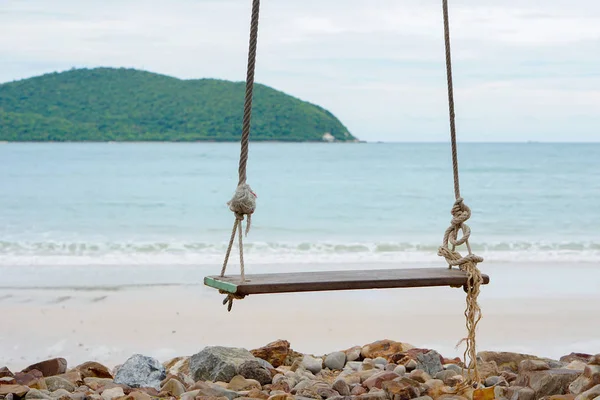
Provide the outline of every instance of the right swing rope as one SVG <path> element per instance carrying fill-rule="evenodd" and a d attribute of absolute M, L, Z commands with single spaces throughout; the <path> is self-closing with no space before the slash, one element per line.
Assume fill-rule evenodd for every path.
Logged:
<path fill-rule="evenodd" d="M 470 229 L 465 222 L 471 217 L 471 210 L 464 202 L 460 194 L 458 163 L 456 137 L 454 102 L 452 75 L 448 7 L 448 0 L 442 0 L 443 12 L 446 64 L 448 99 L 454 184 L 455 202 L 451 210 L 452 220 L 450 225 L 445 232 L 442 245 L 438 251 L 438 255 L 444 257 L 450 267 L 457 266 L 467 274 L 466 296 L 466 309 L 464 314 L 466 319 L 467 336 L 458 343 L 466 342 L 466 348 L 464 354 L 464 361 L 468 371 L 467 382 L 470 385 L 481 383 L 477 367 L 476 344 L 476 331 L 477 325 L 481 318 L 481 310 L 477 301 L 483 279 L 481 273 L 476 265 L 483 261 L 482 257 L 473 254 L 469 243 Z M 468 253 L 464 258 L 454 249 L 462 244 L 466 245 Z M 458 237 L 460 231 L 462 235 Z"/>

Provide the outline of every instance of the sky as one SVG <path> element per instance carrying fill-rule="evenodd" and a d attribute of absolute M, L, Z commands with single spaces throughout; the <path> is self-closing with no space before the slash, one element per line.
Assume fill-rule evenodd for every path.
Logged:
<path fill-rule="evenodd" d="M 359 139 L 369 141 L 448 141 L 449 133 L 441 0 L 262 0 L 261 5 L 256 81 L 328 109 Z M 600 0 L 449 0 L 457 131 L 458 140 L 474 142 L 537 141 L 600 141 Z M 0 0 L 0 83 L 73 68 L 130 67 L 186 79 L 213 78 L 241 81 L 245 80 L 251 0 Z"/>

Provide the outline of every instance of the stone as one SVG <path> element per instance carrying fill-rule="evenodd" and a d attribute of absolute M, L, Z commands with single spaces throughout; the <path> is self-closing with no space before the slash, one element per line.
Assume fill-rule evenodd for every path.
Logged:
<path fill-rule="evenodd" d="M 446 389 L 443 381 L 438 379 L 430 379 L 421 386 L 418 386 L 419 384 L 415 382 L 412 386 L 416 387 L 420 387 L 421 393 L 425 393 L 433 398 L 437 398 L 442 395 L 449 393 L 444 389 Z"/>
<path fill-rule="evenodd" d="M 114 379 L 114 383 L 126 385 L 132 388 L 153 388 L 160 391 L 160 382 L 166 377 L 166 373 L 165 369 L 159 361 L 153 358 L 145 356 L 139 354 L 135 354 L 128 359 L 118 370 Z"/>
<path fill-rule="evenodd" d="M 25 395 L 25 399 L 28 400 L 39 399 L 43 400 L 47 400 L 51 399 L 51 397 L 37 389 L 30 389 L 28 393 Z"/>
<path fill-rule="evenodd" d="M 446 370 L 440 371 L 434 375 L 434 378 L 442 381 L 446 384 L 456 375 L 457 375 L 456 371 L 455 371 L 451 369 L 450 370 Z"/>
<path fill-rule="evenodd" d="M 250 353 L 256 357 L 267 361 L 274 367 L 276 368 L 285 364 L 289 357 L 292 352 L 290 348 L 290 343 L 285 340 L 278 340 L 268 344 L 265 346 L 258 349 L 253 350 L 252 349 Z"/>
<path fill-rule="evenodd" d="M 597 385 L 587 390 L 580 394 L 575 397 L 575 400 L 594 400 L 599 397 L 600 397 L 600 385 Z"/>
<path fill-rule="evenodd" d="M 405 352 L 415 347 L 409 344 L 398 342 L 390 340 L 380 340 L 366 345 L 362 347 L 361 352 L 361 356 L 364 358 L 373 358 L 382 357 L 388 360 L 395 354 Z"/>
<path fill-rule="evenodd" d="M 152 400 L 152 397 L 146 393 L 142 392 L 136 390 L 129 393 L 126 399 L 127 400 Z"/>
<path fill-rule="evenodd" d="M 17 397 L 21 397 L 25 396 L 30 389 L 29 387 L 21 385 L 16 385 L 12 384 L 14 385 L 4 385 L 0 386 L 0 396 L 6 396 L 10 394 L 11 394 Z"/>
<path fill-rule="evenodd" d="M 537 360 L 527 359 L 526 360 L 522 360 L 519 364 L 519 373 L 522 373 L 526 371 L 539 371 L 547 370 L 551 369 L 547 362 L 541 360 Z"/>
<path fill-rule="evenodd" d="M 440 354 L 433 350 L 423 354 L 417 354 L 417 369 L 420 369 L 424 371 L 428 374 L 432 376 L 439 372 L 443 370 L 443 367 L 441 361 L 442 358 Z"/>
<path fill-rule="evenodd" d="M 401 376 L 393 372 L 387 371 L 384 371 L 377 373 L 367 379 L 363 382 L 363 386 L 369 389 L 376 388 L 381 389 L 383 382 L 395 379 Z"/>
<path fill-rule="evenodd" d="M 388 360 L 386 358 L 380 357 L 378 357 L 372 360 L 373 364 L 377 366 L 378 365 L 385 366 L 388 364 Z"/>
<path fill-rule="evenodd" d="M 488 388 L 476 389 L 473 392 L 473 400 L 494 400 L 495 398 L 495 392 L 493 387 Z"/>
<path fill-rule="evenodd" d="M 589 365 L 593 365 L 600 366 L 600 354 L 596 354 L 589 359 L 588 363 Z"/>
<path fill-rule="evenodd" d="M 478 368 L 479 376 L 483 379 L 485 379 L 490 376 L 495 376 L 500 375 L 500 372 L 498 367 L 495 361 L 483 361 L 478 363 Z M 462 370 L 458 373 L 462 374 Z"/>
<path fill-rule="evenodd" d="M 161 392 L 165 392 L 170 394 L 172 396 L 178 397 L 182 395 L 182 394 L 186 392 L 186 389 L 184 385 L 179 381 L 177 379 L 171 378 L 161 387 Z"/>
<path fill-rule="evenodd" d="M 111 385 L 115 385 L 112 379 L 104 378 L 93 378 L 89 377 L 91 378 L 84 378 L 84 384 L 90 388 L 90 389 L 95 391 L 106 386 Z"/>
<path fill-rule="evenodd" d="M 395 400 L 408 400 L 416 398 L 421 395 L 420 394 L 419 390 L 415 387 L 405 382 L 398 380 L 390 380 L 382 383 L 382 388 L 386 394 L 388 398 Z"/>
<path fill-rule="evenodd" d="M 569 354 L 561 357 L 560 361 L 567 363 L 569 363 L 573 361 L 581 361 L 587 364 L 593 356 L 591 354 L 581 353 L 577 353 L 573 352 Z"/>
<path fill-rule="evenodd" d="M 43 374 L 37 370 L 33 370 L 26 372 L 17 372 L 14 376 L 17 383 L 18 384 L 27 386 L 31 388 L 46 389 L 45 382 L 43 378 Z M 41 385 L 37 382 L 44 382 L 40 384 L 44 387 L 37 387 Z"/>
<path fill-rule="evenodd" d="M 362 395 L 367 393 L 367 389 L 359 385 L 360 386 L 356 386 L 351 389 L 351 395 L 358 396 Z"/>
<path fill-rule="evenodd" d="M 431 379 L 432 377 L 426 372 L 420 369 L 416 369 L 412 371 L 411 371 L 408 376 L 409 378 L 421 383 L 423 383 Z"/>
<path fill-rule="evenodd" d="M 344 352 L 346 356 L 346 361 L 357 361 L 361 359 L 361 355 L 362 347 L 358 346 L 355 346 L 351 348 L 344 351 Z"/>
<path fill-rule="evenodd" d="M 214 383 L 198 381 L 189 389 L 194 390 L 199 390 L 196 396 L 209 396 L 224 397 L 230 400 L 240 396 L 237 392 L 233 391 Z"/>
<path fill-rule="evenodd" d="M 83 384 L 83 378 L 80 372 L 75 370 L 71 370 L 71 371 L 64 373 L 66 374 L 56 375 L 56 377 L 62 378 L 66 380 L 75 386 L 78 386 Z"/>
<path fill-rule="evenodd" d="M 7 368 L 9 367 L 0 367 L 0 378 L 7 377 L 14 377 L 14 374 Z"/>
<path fill-rule="evenodd" d="M 246 397 L 255 399 L 266 400 L 269 398 L 269 395 L 258 389 L 251 389 L 246 395 Z"/>
<path fill-rule="evenodd" d="M 416 369 L 417 367 L 417 363 L 416 361 L 411 359 L 404 365 L 407 372 L 408 371 L 412 371 Z"/>
<path fill-rule="evenodd" d="M 104 400 L 110 400 L 121 397 L 124 397 L 125 395 L 123 388 L 119 387 L 114 387 L 116 388 L 107 389 L 103 391 L 101 395 Z"/>
<path fill-rule="evenodd" d="M 447 385 L 453 387 L 463 383 L 465 379 L 463 376 L 464 375 L 455 375 L 452 377 L 447 379 Z"/>
<path fill-rule="evenodd" d="M 568 394 L 570 384 L 578 377 L 579 373 L 576 371 L 564 369 L 550 369 L 552 370 L 530 371 L 520 375 L 514 383 L 515 386 L 519 386 L 528 387 L 534 390 L 536 399 L 550 395 Z"/>
<path fill-rule="evenodd" d="M 71 393 L 66 390 L 61 388 L 54 391 L 50 393 L 51 398 L 54 400 L 70 400 L 71 398 Z"/>
<path fill-rule="evenodd" d="M 572 361 L 564 368 L 569 369 L 583 372 L 585 368 L 588 365 L 584 362 L 579 360 L 575 360 L 573 361 Z"/>
<path fill-rule="evenodd" d="M 189 362 L 191 375 L 194 381 L 216 381 L 229 382 L 234 376 L 238 374 L 237 369 L 240 365 L 247 361 L 251 361 L 256 359 L 251 352 L 241 348 L 237 348 L 218 346 L 210 346 L 195 354 L 191 357 Z"/>
<path fill-rule="evenodd" d="M 28 372 L 35 369 L 41 372 L 44 377 L 48 377 L 63 374 L 67 371 L 67 363 L 66 359 L 62 358 L 54 358 L 33 364 L 22 370 L 22 372 Z"/>
<path fill-rule="evenodd" d="M 230 390 L 239 392 L 240 391 L 245 391 L 253 389 L 261 389 L 261 384 L 257 381 L 253 379 L 247 379 L 241 375 L 235 375 L 228 384 L 226 388 Z"/>
<path fill-rule="evenodd" d="M 490 376 L 485 379 L 485 385 L 486 387 L 490 387 L 498 385 L 508 386 L 508 382 L 503 378 L 499 376 Z"/>
<path fill-rule="evenodd" d="M 272 382 L 272 375 L 270 371 L 260 362 L 256 360 L 250 360 L 244 362 L 238 366 L 237 370 L 237 374 L 242 376 L 243 378 L 256 380 L 262 385 L 268 384 Z"/>
<path fill-rule="evenodd" d="M 268 400 L 294 400 L 295 398 L 296 397 L 289 395 L 291 394 L 284 393 L 282 394 L 275 394 L 269 397 L 268 396 Z"/>
<path fill-rule="evenodd" d="M 0 385 L 7 385 L 11 384 L 12 385 L 17 384 L 16 380 L 14 377 L 6 376 L 0 378 Z"/>
<path fill-rule="evenodd" d="M 399 365 L 395 367 L 393 371 L 394 372 L 401 376 L 404 376 L 406 373 L 406 367 L 403 365 Z"/>
<path fill-rule="evenodd" d="M 110 371 L 107 367 L 97 362 L 86 362 L 73 368 L 73 370 L 80 372 L 83 378 L 91 377 L 100 378 L 106 378 L 113 379 L 113 376 Z"/>
<path fill-rule="evenodd" d="M 332 389 L 336 391 L 342 396 L 348 396 L 351 394 L 350 391 L 350 387 L 346 381 L 342 379 L 338 379 L 332 384 Z"/>
<path fill-rule="evenodd" d="M 508 398 L 511 400 L 535 400 L 535 391 L 528 387 L 522 387 L 516 386 L 508 389 L 507 392 Z"/>
<path fill-rule="evenodd" d="M 303 359 L 302 360 L 302 366 L 306 369 L 314 374 L 315 374 L 321 371 L 322 369 L 323 360 L 320 358 L 316 358 L 312 356 L 308 355 L 304 355 Z"/>
<path fill-rule="evenodd" d="M 344 368 L 346 361 L 346 353 L 341 351 L 335 352 L 330 354 L 325 357 L 324 363 L 325 367 L 331 370 L 340 370 Z"/>
<path fill-rule="evenodd" d="M 445 370 L 451 370 L 455 372 L 456 373 L 460 374 L 463 372 L 463 368 L 460 366 L 456 364 L 445 364 L 444 367 Z M 480 366 L 477 367 L 480 368 Z"/>
<path fill-rule="evenodd" d="M 476 356 L 484 362 L 494 361 L 499 369 L 507 369 L 513 372 L 518 372 L 518 368 L 521 361 L 526 360 L 540 360 L 540 358 L 533 355 L 510 352 L 503 352 L 481 351 Z"/>
<path fill-rule="evenodd" d="M 49 391 L 53 392 L 60 389 L 63 389 L 69 392 L 74 392 L 76 388 L 74 384 L 63 378 L 59 376 L 51 376 L 44 379 L 47 387 Z"/>
<path fill-rule="evenodd" d="M 600 366 L 596 365 L 586 365 L 583 370 L 583 374 L 581 375 L 570 384 L 569 388 L 569 392 L 577 395 L 583 392 L 588 390 L 596 385 L 600 384 Z"/>

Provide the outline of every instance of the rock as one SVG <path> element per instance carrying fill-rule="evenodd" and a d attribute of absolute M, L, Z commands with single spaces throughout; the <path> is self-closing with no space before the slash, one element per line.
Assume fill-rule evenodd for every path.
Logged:
<path fill-rule="evenodd" d="M 47 400 L 51 399 L 51 397 L 37 389 L 30 389 L 28 393 L 25 395 L 25 399 L 28 400 L 38 399 Z"/>
<path fill-rule="evenodd" d="M 152 400 L 152 397 L 146 393 L 138 391 L 133 391 L 128 394 L 126 400 Z M 86 400 L 88 399 L 83 399 Z"/>
<path fill-rule="evenodd" d="M 47 387 L 49 391 L 53 392 L 58 390 L 63 389 L 69 392 L 74 392 L 76 388 L 74 384 L 63 378 L 59 376 L 51 376 L 44 379 Z"/>
<path fill-rule="evenodd" d="M 515 386 L 508 388 L 507 393 L 507 397 L 511 400 L 535 400 L 535 392 L 533 389 L 526 387 Z"/>
<path fill-rule="evenodd" d="M 493 387 L 488 388 L 476 389 L 473 392 L 473 400 L 494 400 L 496 396 L 495 397 L 495 392 Z"/>
<path fill-rule="evenodd" d="M 294 400 L 295 398 L 296 397 L 289 395 L 291 394 L 284 393 L 282 394 L 275 394 L 269 397 L 268 396 L 268 400 Z"/>
<path fill-rule="evenodd" d="M 6 367 L 0 367 L 0 378 L 7 377 L 14 377 L 14 374 Z"/>
<path fill-rule="evenodd" d="M 267 361 L 275 368 L 285 364 L 287 360 L 291 353 L 290 344 L 287 340 L 278 340 L 268 344 L 265 346 L 258 349 L 252 350 L 250 353 L 256 357 Z"/>
<path fill-rule="evenodd" d="M 456 371 L 452 370 L 442 370 L 444 371 L 440 371 L 434 375 L 434 378 L 442 381 L 446 384 L 456 375 L 457 375 Z"/>
<path fill-rule="evenodd" d="M 44 377 L 48 377 L 63 374 L 67 371 L 67 363 L 66 359 L 62 358 L 54 358 L 37 363 L 33 364 L 22 370 L 22 372 L 28 372 L 35 369 L 41 372 Z"/>
<path fill-rule="evenodd" d="M 228 384 L 226 388 L 230 390 L 239 392 L 240 391 L 245 391 L 253 389 L 261 389 L 261 384 L 257 381 L 253 379 L 247 379 L 241 375 L 235 375 Z"/>
<path fill-rule="evenodd" d="M 406 367 L 403 365 L 399 365 L 395 367 L 393 371 L 394 372 L 401 376 L 404 376 L 406 373 Z"/>
<path fill-rule="evenodd" d="M 443 367 L 441 361 L 442 358 L 440 354 L 433 350 L 423 354 L 417 354 L 417 369 L 420 369 L 424 371 L 428 374 L 432 376 L 439 372 L 443 370 Z"/>
<path fill-rule="evenodd" d="M 50 397 L 55 400 L 70 400 L 71 396 L 71 393 L 66 390 L 61 388 L 54 391 L 50 393 Z"/>
<path fill-rule="evenodd" d="M 508 382 L 503 378 L 499 376 L 490 376 L 485 379 L 485 386 L 488 387 L 496 386 L 497 385 L 508 386 Z"/>
<path fill-rule="evenodd" d="M 108 389 L 103 391 L 101 395 L 104 400 L 111 400 L 117 398 L 126 396 L 125 395 L 122 387 L 116 387 L 114 388 Z"/>
<path fill-rule="evenodd" d="M 478 369 L 479 375 L 482 379 L 486 379 L 487 377 L 492 376 L 500 375 L 500 372 L 497 365 L 495 361 L 481 361 L 483 362 L 478 362 Z M 458 373 L 462 374 L 462 370 Z"/>
<path fill-rule="evenodd" d="M 41 390 L 47 389 L 47 387 L 43 375 L 40 371 L 34 369 L 30 371 L 26 372 L 17 372 L 14 376 L 17 384 L 28 386 L 29 388 L 33 388 Z"/>
<path fill-rule="evenodd" d="M 237 369 L 237 374 L 241 375 L 243 378 L 256 380 L 262 385 L 268 384 L 272 382 L 272 374 L 268 369 L 263 366 L 263 364 L 256 360 L 250 360 L 242 363 Z"/>
<path fill-rule="evenodd" d="M 372 360 L 373 364 L 377 366 L 377 365 L 381 365 L 381 366 L 385 367 L 388 363 L 387 359 L 382 357 L 378 357 Z"/>
<path fill-rule="evenodd" d="M 255 355 L 244 349 L 219 346 L 204 347 L 204 349 L 190 358 L 189 364 L 192 377 L 195 381 L 218 381 L 229 382 L 237 373 L 237 368 L 245 362 L 255 360 Z"/>
<path fill-rule="evenodd" d="M 384 371 L 377 373 L 367 379 L 363 382 L 363 386 L 369 389 L 376 388 L 381 389 L 383 382 L 395 379 L 401 376 L 393 372 L 387 371 Z"/>
<path fill-rule="evenodd" d="M 532 355 L 518 353 L 508 352 L 500 352 L 482 351 L 477 354 L 477 357 L 486 362 L 494 361 L 499 369 L 507 369 L 513 372 L 518 372 L 518 368 L 520 363 L 524 360 L 540 360 L 540 358 Z"/>
<path fill-rule="evenodd" d="M 359 385 L 354 387 L 351 390 L 351 395 L 357 396 L 362 395 L 367 393 L 367 390 L 363 387 Z"/>
<path fill-rule="evenodd" d="M 397 342 L 390 340 L 380 340 L 363 346 L 361 350 L 361 356 L 364 358 L 373 358 L 382 357 L 388 360 L 395 354 L 405 352 L 415 347 L 406 343 Z"/>
<path fill-rule="evenodd" d="M 2 385 L 17 384 L 16 379 L 13 377 L 8 376 L 4 377 L 1 377 L 0 380 L 0 385 Z"/>
<path fill-rule="evenodd" d="M 198 390 L 196 396 L 196 400 L 200 396 L 227 397 L 227 399 L 232 400 L 235 398 L 240 396 L 237 392 L 230 390 L 217 384 L 213 383 L 198 381 L 192 386 L 191 390 Z"/>
<path fill-rule="evenodd" d="M 112 379 L 104 378 L 93 378 L 89 377 L 91 378 L 84 378 L 84 384 L 90 388 L 90 389 L 95 391 L 108 386 L 112 385 L 116 385 L 113 381 Z"/>
<path fill-rule="evenodd" d="M 600 366 L 600 354 L 595 354 L 597 355 L 592 356 L 588 362 L 589 366 L 590 365 Z"/>
<path fill-rule="evenodd" d="M 139 354 L 135 354 L 128 359 L 118 370 L 114 379 L 114 384 L 123 384 L 133 388 L 142 388 L 146 387 L 160 390 L 160 383 L 166 376 L 165 369 L 158 360 L 145 356 Z"/>
<path fill-rule="evenodd" d="M 302 366 L 314 374 L 315 374 L 321 371 L 322 369 L 323 360 L 322 359 L 313 357 L 309 355 L 305 355 L 302 360 Z"/>
<path fill-rule="evenodd" d="M 573 361 L 581 361 L 587 364 L 593 356 L 591 354 L 579 353 L 571 352 L 573 353 L 571 353 L 560 358 L 560 361 L 564 362 L 569 363 Z"/>
<path fill-rule="evenodd" d="M 414 369 L 408 376 L 409 378 L 421 383 L 423 383 L 433 378 L 426 372 L 420 369 Z"/>
<path fill-rule="evenodd" d="M 534 390 L 536 399 L 546 396 L 553 395 L 567 394 L 569 390 L 569 386 L 577 377 L 579 375 L 577 371 L 562 369 L 550 369 L 552 370 L 530 371 L 520 375 L 514 383 L 515 386 L 529 387 Z"/>
<path fill-rule="evenodd" d="M 551 369 L 547 362 L 540 360 L 535 360 L 528 359 L 521 361 L 519 364 L 519 373 L 521 373 L 527 371 L 539 371 L 547 370 Z"/>
<path fill-rule="evenodd" d="M 569 369 L 583 372 L 585 368 L 588 365 L 584 362 L 579 360 L 576 360 L 572 361 L 564 368 Z"/>
<path fill-rule="evenodd" d="M 362 347 L 358 346 L 355 346 L 351 348 L 344 351 L 344 352 L 346 356 L 346 361 L 356 361 L 361 359 L 361 355 Z"/>
<path fill-rule="evenodd" d="M 72 369 L 75 371 L 79 371 L 83 378 L 91 377 L 100 378 L 106 378 L 113 379 L 113 376 L 110 371 L 107 367 L 97 362 L 86 362 L 79 365 Z"/>
<path fill-rule="evenodd" d="M 178 397 L 182 395 L 182 394 L 186 392 L 186 389 L 184 385 L 179 381 L 175 379 L 171 378 L 162 386 L 161 391 L 167 393 L 172 396 Z"/>
<path fill-rule="evenodd" d="M 329 354 L 325 359 L 324 362 L 325 367 L 331 370 L 340 370 L 344 368 L 346 361 L 346 353 L 340 351 Z"/>
<path fill-rule="evenodd" d="M 438 379 L 430 379 L 421 386 L 416 382 L 412 384 L 412 386 L 421 388 L 420 392 L 426 394 L 435 399 L 443 395 L 448 393 L 445 386 L 443 381 Z"/>
<path fill-rule="evenodd" d="M 255 399 L 266 400 L 269 398 L 269 395 L 268 395 L 260 390 L 258 389 L 251 389 L 246 395 L 246 397 Z"/>
<path fill-rule="evenodd" d="M 346 381 L 342 379 L 338 379 L 332 384 L 332 389 L 336 391 L 342 396 L 349 396 L 350 394 L 350 387 Z"/>
<path fill-rule="evenodd" d="M 416 361 L 411 359 L 404 365 L 407 372 L 408 371 L 412 371 L 416 369 L 417 367 L 417 363 Z"/>
<path fill-rule="evenodd" d="M 16 385 L 12 384 L 14 385 L 4 385 L 0 386 L 0 396 L 6 396 L 10 394 L 11 394 L 17 397 L 22 397 L 27 394 L 27 393 L 30 389 L 29 387 L 21 385 Z"/>
<path fill-rule="evenodd" d="M 573 381 L 569 387 L 569 392 L 577 395 L 586 391 L 599 384 L 600 384 L 600 366 L 596 365 L 586 365 L 584 368 L 583 374 Z"/>
<path fill-rule="evenodd" d="M 444 367 L 445 370 L 451 370 L 455 372 L 456 373 L 461 374 L 463 371 L 462 367 L 456 364 L 445 364 Z M 480 368 L 480 366 L 477 367 Z"/>
<path fill-rule="evenodd" d="M 597 385 L 582 393 L 575 397 L 575 400 L 594 400 L 599 397 L 600 397 L 600 385 Z"/>
<path fill-rule="evenodd" d="M 64 373 L 66 374 L 57 375 L 55 376 L 65 379 L 76 387 L 83 384 L 83 378 L 80 372 L 75 370 L 71 370 L 71 371 Z"/>
<path fill-rule="evenodd" d="M 396 400 L 407 400 L 417 398 L 420 394 L 419 390 L 411 384 L 398 380 L 390 380 L 382 383 L 382 387 L 388 398 Z"/>

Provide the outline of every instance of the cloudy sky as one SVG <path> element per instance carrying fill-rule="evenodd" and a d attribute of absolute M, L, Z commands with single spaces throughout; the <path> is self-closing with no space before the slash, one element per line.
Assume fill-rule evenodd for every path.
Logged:
<path fill-rule="evenodd" d="M 447 141 L 448 129 L 441 0 L 262 0 L 256 81 L 329 109 L 360 139 L 372 141 Z M 600 0 L 450 0 L 450 10 L 458 137 L 465 141 L 600 141 Z M 244 81 L 251 0 L 0 0 L 0 83 L 75 67 L 133 67 L 186 79 L 207 77 Z"/>

